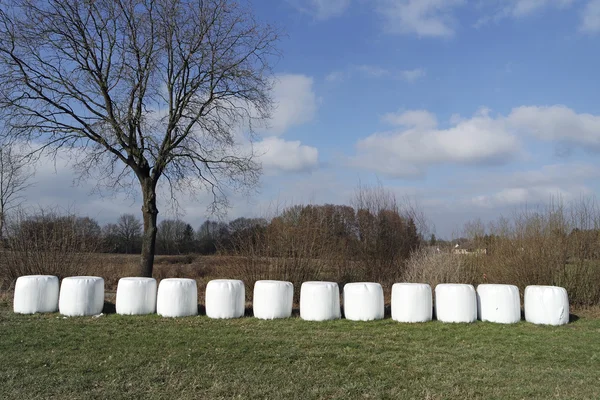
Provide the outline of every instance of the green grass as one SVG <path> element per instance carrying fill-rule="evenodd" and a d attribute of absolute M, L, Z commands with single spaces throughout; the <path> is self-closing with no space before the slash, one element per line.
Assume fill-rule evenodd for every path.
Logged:
<path fill-rule="evenodd" d="M 511 398 L 600 398 L 600 319 L 582 318 L 564 327 L 545 327 L 522 323 L 510 326 L 481 323 L 460 325 L 435 322 L 414 325 L 400 324 L 388 319 L 367 324 L 345 320 L 317 323 L 297 319 L 262 321 L 251 318 L 232 320 L 211 320 L 206 317 L 164 319 L 157 316 L 133 317 L 109 315 L 98 318 L 64 318 L 56 314 L 27 316 L 13 314 L 5 302 L 0 308 L 0 399 L 55 398 L 59 399 L 122 398 L 167 399 L 232 398 L 306 399 L 315 398 L 422 398 L 426 399 Z"/>

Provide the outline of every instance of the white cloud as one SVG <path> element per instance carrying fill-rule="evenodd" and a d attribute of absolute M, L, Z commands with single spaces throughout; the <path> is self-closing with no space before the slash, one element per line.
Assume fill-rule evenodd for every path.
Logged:
<path fill-rule="evenodd" d="M 562 142 L 582 146 L 588 149 L 593 150 L 600 151 L 600 116 L 588 114 L 579 114 L 567 107 L 562 105 L 540 107 L 536 106 L 525 106 L 513 109 L 508 118 L 508 122 L 516 129 L 539 139 L 550 141 Z"/>
<path fill-rule="evenodd" d="M 355 74 L 359 74 L 365 77 L 374 79 L 385 78 L 401 80 L 409 83 L 413 83 L 426 76 L 426 72 L 423 68 L 418 68 L 407 70 L 394 70 L 381 67 L 376 65 L 363 64 L 361 65 L 354 65 L 349 67 L 344 70 L 340 70 L 334 71 L 328 74 L 325 79 L 328 82 L 341 82 L 350 78 Z"/>
<path fill-rule="evenodd" d="M 485 3 L 485 6 L 495 6 L 496 10 L 492 13 L 484 16 L 479 19 L 475 25 L 477 27 L 482 26 L 492 21 L 496 22 L 505 18 L 525 18 L 541 12 L 549 8 L 562 9 L 570 7 L 577 0 L 497 0 Z"/>
<path fill-rule="evenodd" d="M 258 156 L 266 174 L 275 174 L 283 172 L 294 172 L 311 170 L 318 166 L 318 150 L 314 147 L 304 145 L 299 141 L 287 141 L 276 136 L 286 133 L 290 128 L 310 122 L 314 119 L 317 108 L 317 97 L 313 89 L 313 79 L 304 75 L 292 74 L 277 75 L 273 91 L 274 100 L 276 104 L 272 117 L 268 124 L 268 128 L 262 132 L 265 137 L 254 144 L 254 151 Z"/>
<path fill-rule="evenodd" d="M 317 106 L 317 97 L 313 88 L 313 78 L 304 75 L 294 74 L 283 74 L 277 76 L 273 91 L 273 95 L 276 106 L 265 133 L 276 135 L 280 135 L 284 133 L 292 127 L 304 124 L 313 120 L 316 114 Z"/>
<path fill-rule="evenodd" d="M 426 75 L 425 69 L 419 68 L 408 70 L 401 70 L 397 71 L 388 69 L 373 65 L 360 65 L 355 67 L 357 71 L 369 77 L 376 78 L 384 78 L 389 77 L 406 81 L 407 82 L 412 83 Z"/>
<path fill-rule="evenodd" d="M 600 116 L 576 112 L 562 104 L 553 106 L 524 106 L 515 108 L 506 116 L 490 117 L 490 110 L 483 108 L 472 118 L 466 119 L 454 114 L 449 120 L 450 128 L 440 129 L 435 115 L 425 110 L 402 111 L 384 114 L 381 118 L 383 122 L 396 126 L 400 129 L 370 135 L 356 144 L 357 153 L 351 160 L 352 165 L 377 171 L 393 177 L 423 175 L 429 166 L 445 164 L 470 165 L 505 164 L 523 152 L 519 137 L 529 136 L 541 140 L 569 146 L 577 146 L 589 151 L 600 152 Z"/>
<path fill-rule="evenodd" d="M 582 23 L 580 27 L 580 30 L 585 33 L 595 33 L 600 32 L 600 0 L 590 0 L 586 5 L 583 11 L 582 18 Z"/>
<path fill-rule="evenodd" d="M 590 164 L 576 163 L 560 163 L 556 164 L 545 165 L 538 169 L 513 172 L 508 176 L 502 177 L 492 177 L 494 184 L 505 186 L 517 185 L 523 187 L 558 185 L 564 186 L 571 183 L 600 178 L 600 171 L 597 167 Z M 477 184 L 481 185 L 482 181 Z"/>
<path fill-rule="evenodd" d="M 324 20 L 339 16 L 343 14 L 350 4 L 350 0 L 288 0 L 289 3 L 298 10 L 304 13 L 311 15 L 316 19 L 320 20 Z"/>
<path fill-rule="evenodd" d="M 469 165 L 492 164 L 502 164 L 515 157 L 521 150 L 520 142 L 507 128 L 504 121 L 489 117 L 487 110 L 482 110 L 470 119 L 460 121 L 446 129 L 439 129 L 434 114 L 422 111 L 410 111 L 394 114 L 385 114 L 383 121 L 397 125 L 401 128 L 390 132 L 373 134 L 357 143 L 357 155 L 350 160 L 353 165 L 374 170 L 395 177 L 420 175 L 424 174 L 429 166 L 447 163 Z"/>
<path fill-rule="evenodd" d="M 573 6 L 579 0 L 487 0 L 478 2 L 473 0 L 373 0 L 376 10 L 384 22 L 384 30 L 392 34 L 415 34 L 421 37 L 449 37 L 454 35 L 458 23 L 454 13 L 455 9 L 461 6 L 469 5 L 480 13 L 483 9 L 484 13 L 473 26 L 478 27 L 507 18 L 519 19 L 531 16 L 552 8 L 560 10 Z M 310 15 L 317 20 L 325 20 L 342 15 L 351 6 L 351 0 L 288 0 L 286 1 L 299 11 Z M 595 33 L 600 31 L 600 0 L 587 0 L 582 15 L 581 31 L 587 33 Z M 494 11 L 485 13 L 485 9 Z"/>
<path fill-rule="evenodd" d="M 332 72 L 328 74 L 324 79 L 328 82 L 339 82 L 344 81 L 347 77 L 347 72 L 345 71 L 332 71 Z"/>
<path fill-rule="evenodd" d="M 310 146 L 302 145 L 300 141 L 286 141 L 280 138 L 274 137 L 268 137 L 254 144 L 255 151 L 259 156 L 261 162 L 266 173 L 289 172 L 295 172 L 311 170 L 318 166 L 318 150 Z"/>
<path fill-rule="evenodd" d="M 512 207 L 526 205 L 533 205 L 547 204 L 552 200 L 560 200 L 566 202 L 570 202 L 589 195 L 593 194 L 592 190 L 584 184 L 573 184 L 561 185 L 548 184 L 526 187 L 507 187 L 491 194 L 475 196 L 465 204 L 479 207 L 497 209 L 503 207 Z"/>
<path fill-rule="evenodd" d="M 585 195 L 590 193 L 586 186 L 582 186 L 563 188 L 553 185 L 529 187 L 528 188 L 520 187 L 513 187 L 502 189 L 497 192 L 490 195 L 483 195 L 474 197 L 471 201 L 472 206 L 491 208 L 511 207 L 528 204 L 532 205 L 548 203 L 552 199 L 560 199 L 567 202 L 573 200 L 581 195 Z"/>
<path fill-rule="evenodd" d="M 559 199 L 565 202 L 575 201 L 583 197 L 593 194 L 593 190 L 587 184 L 597 181 L 600 176 L 600 172 L 595 165 L 576 162 L 545 165 L 535 169 L 497 173 L 483 175 L 479 174 L 474 180 L 465 179 L 463 183 L 467 185 L 460 190 L 468 195 L 461 201 L 462 205 L 498 210 L 504 207 L 513 207 L 525 205 L 534 206 L 547 203 L 551 200 Z"/>
<path fill-rule="evenodd" d="M 377 10 L 384 20 L 384 27 L 387 32 L 394 34 L 415 34 L 422 37 L 445 37 L 452 36 L 455 32 L 455 19 L 453 15 L 454 9 L 465 4 L 467 0 L 377 0 Z"/>
<path fill-rule="evenodd" d="M 400 72 L 400 77 L 401 75 L 402 79 L 410 83 L 414 82 L 423 77 L 427 74 L 425 72 L 423 69 L 417 68 L 418 69 L 409 70 L 405 70 Z"/>
<path fill-rule="evenodd" d="M 391 125 L 409 127 L 418 127 L 426 129 L 434 129 L 437 125 L 437 119 L 435 115 L 425 110 L 412 110 L 403 112 L 401 111 L 394 113 L 387 113 L 382 116 L 382 121 Z"/>
<path fill-rule="evenodd" d="M 507 6 L 509 10 L 511 15 L 515 17 L 522 17 L 530 15 L 545 8 L 549 7 L 564 8 L 569 6 L 573 4 L 575 0 L 514 0 Z"/>
<path fill-rule="evenodd" d="M 357 71 L 369 77 L 376 78 L 386 77 L 391 75 L 391 72 L 387 69 L 374 65 L 359 65 L 354 67 Z"/>

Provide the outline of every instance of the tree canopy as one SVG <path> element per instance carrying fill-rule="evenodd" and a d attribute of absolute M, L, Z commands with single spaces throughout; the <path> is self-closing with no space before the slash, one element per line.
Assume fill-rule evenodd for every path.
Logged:
<path fill-rule="evenodd" d="M 85 176 L 96 171 L 99 181 L 114 189 L 129 185 L 137 179 L 141 189 L 144 230 L 142 245 L 141 274 L 151 276 L 157 229 L 157 187 L 161 177 L 173 196 L 180 190 L 208 190 L 213 194 L 212 208 L 227 206 L 225 187 L 253 187 L 259 178 L 260 166 L 242 133 L 252 131 L 254 124 L 267 120 L 271 112 L 272 62 L 277 53 L 278 31 L 256 20 L 251 9 L 229 0 L 52 0 L 40 2 L 33 0 L 8 0 L 0 11 L 0 104 L 7 129 L 6 138 L 37 143 L 39 150 L 75 149 L 76 165 Z"/>

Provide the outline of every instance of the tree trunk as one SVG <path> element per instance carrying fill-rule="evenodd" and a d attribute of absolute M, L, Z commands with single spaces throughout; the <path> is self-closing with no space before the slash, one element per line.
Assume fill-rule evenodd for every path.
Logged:
<path fill-rule="evenodd" d="M 140 269 L 140 276 L 147 277 L 152 277 L 153 266 L 156 242 L 157 226 L 157 220 L 158 210 L 156 204 L 156 184 L 149 178 L 145 178 L 141 183 L 143 198 L 143 204 L 142 208 L 144 229 L 142 239 L 142 247 Z"/>
<path fill-rule="evenodd" d="M 1 208 L 0 211 L 0 248 L 4 247 L 3 246 L 3 244 L 4 236 L 3 238 L 4 226 L 4 213 Z"/>

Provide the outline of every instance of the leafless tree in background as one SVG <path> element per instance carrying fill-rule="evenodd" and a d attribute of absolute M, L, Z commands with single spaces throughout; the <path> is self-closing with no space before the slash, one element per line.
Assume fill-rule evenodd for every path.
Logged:
<path fill-rule="evenodd" d="M 271 63 L 277 52 L 278 33 L 271 27 L 256 21 L 250 9 L 230 0 L 51 0 L 42 2 L 34 0 L 7 0 L 0 12 L 0 109 L 5 114 L 9 137 L 42 144 L 40 151 L 72 150 L 78 157 L 75 164 L 85 175 L 92 171 L 99 172 L 101 180 L 114 190 L 137 180 L 141 188 L 144 230 L 140 273 L 146 277 L 152 275 L 157 229 L 157 185 L 163 176 L 172 196 L 179 190 L 209 190 L 213 195 L 212 208 L 227 206 L 225 188 L 251 188 L 257 183 L 261 167 L 255 162 L 251 148 L 243 139 L 241 127 L 250 133 L 257 122 L 267 121 L 272 107 L 271 90 L 273 80 Z"/>
<path fill-rule="evenodd" d="M 86 268 L 91 258 L 90 254 L 96 251 L 100 242 L 100 229 L 96 221 L 87 217 L 79 217 L 68 211 L 55 208 L 41 208 L 26 210 L 20 208 L 10 214 L 6 227 L 8 234 L 6 239 L 9 250 L 0 256 L 0 287 L 4 282 L 13 283 L 19 276 L 28 275 L 55 275 L 61 278 L 74 275 L 89 274 Z"/>
<path fill-rule="evenodd" d="M 124 214 L 119 217 L 116 227 L 118 234 L 125 246 L 125 252 L 129 254 L 135 246 L 136 241 L 138 241 L 141 235 L 142 231 L 142 225 L 138 219 L 132 214 Z"/>
<path fill-rule="evenodd" d="M 22 192 L 26 189 L 31 186 L 30 180 L 33 174 L 32 170 L 28 167 L 27 159 L 16 153 L 13 147 L 9 144 L 0 145 L 0 248 L 2 245 L 5 228 L 6 216 L 8 212 L 21 204 L 23 200 Z"/>
<path fill-rule="evenodd" d="M 184 239 L 184 234 L 186 230 L 187 224 L 180 220 L 165 219 L 159 224 L 157 236 L 157 249 L 164 254 L 174 254 L 178 243 L 181 243 Z M 192 240 L 194 235 L 193 228 L 192 229 Z"/>

